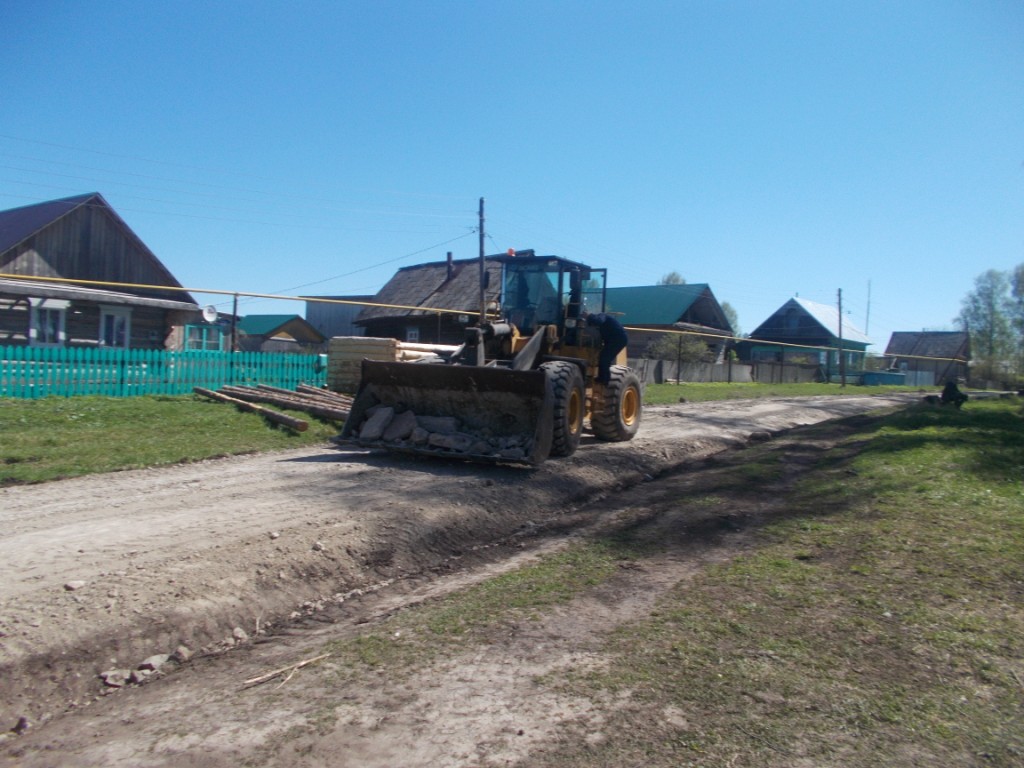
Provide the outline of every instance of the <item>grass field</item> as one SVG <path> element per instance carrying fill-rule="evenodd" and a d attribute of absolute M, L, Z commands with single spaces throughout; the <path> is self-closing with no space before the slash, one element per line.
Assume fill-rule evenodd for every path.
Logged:
<path fill-rule="evenodd" d="M 551 768 L 642 765 L 648 768 L 755 766 L 850 766 L 1024 766 L 1024 413 L 1019 400 L 990 400 L 963 410 L 912 408 L 889 416 L 859 417 L 839 443 L 810 468 L 776 501 L 784 513 L 757 530 L 736 558 L 707 568 L 668 592 L 645 618 L 610 628 L 586 668 L 537 679 L 540 688 L 589 701 L 601 714 L 601 738 L 568 728 L 559 743 L 530 759 L 530 765 Z M 584 596 L 623 573 L 616 562 L 653 559 L 674 543 L 643 535 L 643 526 L 626 525 L 619 534 L 583 542 L 560 554 L 398 616 L 362 636 L 328 646 L 353 683 L 383 667 L 397 678 L 476 645 L 486 648 L 505 628 L 543 619 L 549 609 Z M 715 481 L 715 499 L 680 498 L 678 503 L 752 504 L 751 478 L 777 478 L 784 452 L 767 445 L 743 451 L 743 473 Z M 836 427 L 823 423 L 805 431 L 809 440 Z"/>
<path fill-rule="evenodd" d="M 121 398 L 86 397 L 31 400 L 0 399 L 0 486 L 40 482 L 94 473 L 195 461 L 214 457 L 280 449 L 323 442 L 340 431 L 340 426 L 303 416 L 310 423 L 307 432 L 297 433 L 271 424 L 256 414 L 241 411 L 232 406 L 188 396 Z"/>
<path fill-rule="evenodd" d="M 36 400 L 0 399 L 0 485 L 42 482 L 87 474 L 200 460 L 215 457 L 281 449 L 323 442 L 340 432 L 341 425 L 298 414 L 309 422 L 309 431 L 298 434 L 265 421 L 261 416 L 192 396 L 177 397 L 106 398 L 102 397 L 48 398 Z M 651 404 L 676 403 L 680 397 L 695 400 L 834 394 L 871 394 L 874 390 L 894 392 L 894 388 L 840 388 L 836 385 L 664 384 L 648 387 L 644 397 Z"/>

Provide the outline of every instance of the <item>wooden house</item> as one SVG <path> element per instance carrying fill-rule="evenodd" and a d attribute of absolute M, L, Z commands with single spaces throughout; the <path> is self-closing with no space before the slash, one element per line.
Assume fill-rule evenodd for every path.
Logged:
<path fill-rule="evenodd" d="M 707 284 L 674 284 L 649 286 L 610 288 L 606 289 L 606 311 L 612 313 L 625 325 L 629 327 L 630 356 L 642 357 L 646 348 L 665 336 L 664 331 L 688 331 L 686 338 L 696 338 L 706 343 L 712 360 L 720 361 L 733 330 L 723 310 Z"/>
<path fill-rule="evenodd" d="M 863 370 L 867 347 L 872 342 L 864 333 L 846 321 L 841 321 L 837 308 L 800 298 L 791 298 L 751 333 L 748 339 L 737 345 L 741 360 L 753 362 L 775 362 L 818 366 L 827 378 L 839 373 L 839 353 L 842 349 L 846 373 L 856 373 Z"/>
<path fill-rule="evenodd" d="M 327 338 L 302 317 L 294 315 L 247 315 L 239 320 L 237 326 L 238 349 L 242 351 L 285 352 L 320 352 Z"/>
<path fill-rule="evenodd" d="M 895 332 L 891 335 L 885 354 L 890 369 L 900 371 L 913 377 L 915 385 L 926 386 L 943 384 L 950 379 L 966 381 L 969 374 L 970 346 L 968 332 Z"/>
<path fill-rule="evenodd" d="M 355 325 L 364 329 L 366 336 L 395 339 L 408 342 L 458 345 L 464 342 L 466 325 L 477 322 L 480 312 L 480 259 L 453 260 L 450 253 L 446 261 L 421 264 L 400 269 L 372 299 L 373 304 L 383 306 L 365 306 L 356 318 Z M 495 257 L 486 257 L 485 264 L 488 285 L 487 296 L 489 300 L 497 300 L 501 285 L 502 267 Z"/>
<path fill-rule="evenodd" d="M 96 346 L 157 349 L 185 346 L 188 326 L 202 323 L 200 308 L 168 270 L 97 192 L 0 211 L 0 345 L 65 346 Z M 89 281 L 73 284 L 66 280 Z"/>

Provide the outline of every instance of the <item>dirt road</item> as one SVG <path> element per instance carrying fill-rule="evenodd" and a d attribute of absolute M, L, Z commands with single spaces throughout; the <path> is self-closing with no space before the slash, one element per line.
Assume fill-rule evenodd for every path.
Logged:
<path fill-rule="evenodd" d="M 575 456 L 534 469 L 441 462 L 328 447 L 92 477 L 0 490 L 0 730 L 14 727 L 22 717 L 31 725 L 23 736 L 6 738 L 0 749 L 27 765 L 55 764 L 44 752 L 59 731 L 61 748 L 80 750 L 74 764 L 185 765 L 190 736 L 162 753 L 149 732 L 145 748 L 131 742 L 144 728 L 124 713 L 113 747 L 91 749 L 88 712 L 116 720 L 134 695 L 158 697 L 160 710 L 173 719 L 187 711 L 212 664 L 236 664 L 244 654 L 215 655 L 234 646 L 261 654 L 260 664 L 271 663 L 275 652 L 253 641 L 306 623 L 348 604 L 356 621 L 374 592 L 373 611 L 421 596 L 436 585 L 436 574 L 451 572 L 489 548 L 506 545 L 533 527 L 550 524 L 584 505 L 653 479 L 666 470 L 749 440 L 751 436 L 911 402 L 913 396 L 867 397 L 849 396 L 692 404 L 647 408 L 638 438 L 627 444 L 600 443 L 586 438 Z M 199 656 L 155 683 L 100 698 L 112 689 L 99 678 L 105 671 L 135 670 L 144 659 L 176 651 L 182 656 Z M 287 726 L 288 712 L 250 711 L 227 741 L 261 742 L 260 729 Z M 389 765 L 387 755 L 376 754 L 352 764 Z M 453 707 L 464 666 L 451 670 Z M 77 722 L 79 743 L 69 736 L 70 723 Z M 499 711 L 509 703 L 491 702 Z M 657 577 L 672 578 L 672 568 Z"/>

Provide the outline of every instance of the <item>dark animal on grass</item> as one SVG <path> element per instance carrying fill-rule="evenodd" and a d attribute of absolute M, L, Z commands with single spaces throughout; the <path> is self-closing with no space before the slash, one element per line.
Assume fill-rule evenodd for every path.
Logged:
<path fill-rule="evenodd" d="M 955 381 L 949 380 L 945 385 L 940 398 L 941 405 L 953 405 L 958 409 L 968 400 L 968 396 L 959 390 Z"/>

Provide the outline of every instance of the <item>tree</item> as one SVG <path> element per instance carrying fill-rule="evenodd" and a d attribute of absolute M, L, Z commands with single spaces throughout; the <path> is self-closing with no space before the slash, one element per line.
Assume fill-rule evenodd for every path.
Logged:
<path fill-rule="evenodd" d="M 730 326 L 733 330 L 733 335 L 739 337 L 741 333 L 738 321 L 738 315 L 735 309 L 727 302 L 721 302 L 721 308 Z"/>
<path fill-rule="evenodd" d="M 1018 335 L 1018 345 L 1024 353 L 1024 263 L 1018 265 L 1012 272 L 1010 278 L 1011 298 L 1011 322 Z"/>
<path fill-rule="evenodd" d="M 1010 297 L 1010 281 L 1006 273 L 996 270 L 989 270 L 976 278 L 975 287 L 963 300 L 960 315 L 953 321 L 970 335 L 972 351 L 982 364 L 983 375 L 994 378 L 1001 364 L 1009 359 L 1017 346 L 1011 319 L 1014 307 Z"/>
<path fill-rule="evenodd" d="M 660 285 L 682 285 L 686 283 L 686 281 L 677 271 L 671 271 L 660 278 L 657 284 Z"/>
<path fill-rule="evenodd" d="M 1024 262 L 1013 270 L 1010 277 L 1011 291 L 1011 324 L 1016 332 L 1017 370 L 1018 374 L 1024 373 Z"/>
<path fill-rule="evenodd" d="M 711 354 L 706 341 L 703 337 L 688 334 L 664 333 L 659 336 L 657 340 L 649 344 L 644 352 L 645 358 L 678 361 L 682 363 L 706 362 L 711 360 Z"/>

